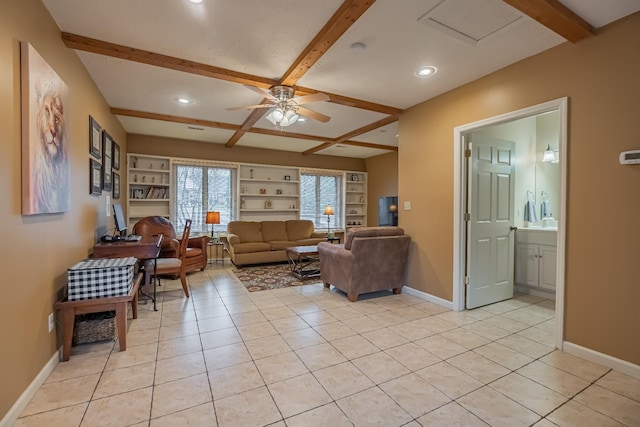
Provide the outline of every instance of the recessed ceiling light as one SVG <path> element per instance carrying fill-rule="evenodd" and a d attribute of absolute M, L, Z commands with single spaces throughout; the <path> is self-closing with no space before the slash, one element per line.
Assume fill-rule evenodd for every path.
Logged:
<path fill-rule="evenodd" d="M 177 102 L 184 105 L 188 105 L 193 103 L 193 100 L 190 99 L 185 97 L 179 97 L 175 99 L 176 101 Z"/>
<path fill-rule="evenodd" d="M 203 2 L 203 0 L 189 0 L 190 2 L 195 4 L 199 4 Z"/>
<path fill-rule="evenodd" d="M 415 71 L 415 75 L 420 77 L 424 77 L 429 76 L 435 74 L 437 70 L 436 67 L 430 66 L 426 66 L 420 68 Z"/>
<path fill-rule="evenodd" d="M 306 120 L 307 119 L 301 116 L 300 115 L 297 121 L 300 122 L 305 122 Z"/>

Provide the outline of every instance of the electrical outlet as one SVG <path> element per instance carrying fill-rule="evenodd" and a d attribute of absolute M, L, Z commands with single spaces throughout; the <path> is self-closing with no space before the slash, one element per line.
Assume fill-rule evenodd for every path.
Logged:
<path fill-rule="evenodd" d="M 405 201 L 404 204 L 404 210 L 407 211 L 411 210 L 411 202 L 409 201 Z"/>
<path fill-rule="evenodd" d="M 54 319 L 54 314 L 52 313 L 50 313 L 48 317 L 48 328 L 50 333 L 54 328 L 55 324 Z"/>

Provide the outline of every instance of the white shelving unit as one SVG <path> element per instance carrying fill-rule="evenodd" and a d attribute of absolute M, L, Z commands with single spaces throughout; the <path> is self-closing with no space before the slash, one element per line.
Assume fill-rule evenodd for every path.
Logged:
<path fill-rule="evenodd" d="M 347 230 L 354 226 L 367 226 L 367 172 L 352 172 L 346 171 L 344 180 L 345 184 L 345 219 L 344 223 Z"/>
<path fill-rule="evenodd" d="M 239 204 L 239 219 L 245 221 L 280 220 L 299 219 L 300 193 L 299 169 L 295 167 L 273 166 L 250 164 L 241 164 L 239 170 L 238 190 Z"/>
<path fill-rule="evenodd" d="M 135 154 L 127 154 L 127 161 L 128 174 L 127 183 L 127 224 L 130 230 L 138 220 L 146 216 L 159 215 L 169 218 L 171 202 L 171 161 L 169 157 Z"/>

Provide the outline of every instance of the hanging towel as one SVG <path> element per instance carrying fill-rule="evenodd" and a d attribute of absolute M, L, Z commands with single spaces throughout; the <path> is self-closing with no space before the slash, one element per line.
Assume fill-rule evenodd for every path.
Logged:
<path fill-rule="evenodd" d="M 550 202 L 547 198 L 547 200 L 543 200 L 541 204 L 541 218 L 550 218 L 552 215 L 550 206 Z"/>
<path fill-rule="evenodd" d="M 535 204 L 533 201 L 527 201 L 525 206 L 524 215 L 524 220 L 530 222 L 537 222 L 537 220 Z"/>

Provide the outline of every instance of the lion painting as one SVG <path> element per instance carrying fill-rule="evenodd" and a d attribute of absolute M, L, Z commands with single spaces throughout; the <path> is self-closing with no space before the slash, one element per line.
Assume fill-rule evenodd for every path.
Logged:
<path fill-rule="evenodd" d="M 23 202 L 23 212 L 30 214 L 64 212 L 69 210 L 70 183 L 69 176 L 68 143 L 65 128 L 65 99 L 68 91 L 65 84 L 34 49 L 27 45 L 28 65 L 29 70 L 28 81 L 28 129 L 24 130 L 28 136 L 23 157 L 25 172 L 24 176 L 26 193 Z"/>

